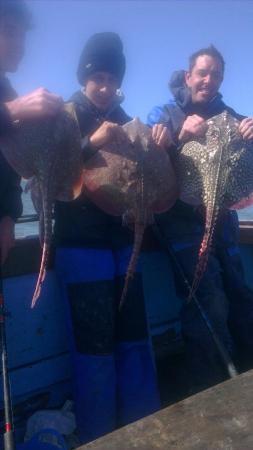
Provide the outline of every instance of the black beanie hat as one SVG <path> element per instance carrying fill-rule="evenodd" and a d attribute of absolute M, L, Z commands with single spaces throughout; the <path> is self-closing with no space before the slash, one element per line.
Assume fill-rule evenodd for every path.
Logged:
<path fill-rule="evenodd" d="M 95 34 L 88 40 L 81 54 L 77 72 L 78 81 L 82 86 L 90 75 L 98 71 L 105 71 L 114 75 L 119 81 L 119 86 L 122 82 L 126 64 L 123 52 L 123 45 L 119 36 L 113 32 L 104 32 Z"/>

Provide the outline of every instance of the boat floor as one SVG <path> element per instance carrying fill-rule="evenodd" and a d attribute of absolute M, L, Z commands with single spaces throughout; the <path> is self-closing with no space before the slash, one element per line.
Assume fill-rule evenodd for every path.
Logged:
<path fill-rule="evenodd" d="M 252 400 L 253 394 L 253 369 L 233 379 L 229 380 L 188 398 L 134 423 L 120 429 L 86 445 L 78 448 L 81 450 L 91 449 L 98 450 L 130 450 L 134 449 L 143 450 L 168 449 L 191 450 L 253 450 L 253 404 Z"/>

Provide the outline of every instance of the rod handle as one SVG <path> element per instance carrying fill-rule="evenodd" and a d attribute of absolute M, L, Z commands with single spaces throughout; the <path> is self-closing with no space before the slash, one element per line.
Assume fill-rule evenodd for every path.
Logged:
<path fill-rule="evenodd" d="M 15 447 L 14 434 L 13 430 L 11 430 L 4 433 L 4 450 L 15 450 L 16 446 Z"/>

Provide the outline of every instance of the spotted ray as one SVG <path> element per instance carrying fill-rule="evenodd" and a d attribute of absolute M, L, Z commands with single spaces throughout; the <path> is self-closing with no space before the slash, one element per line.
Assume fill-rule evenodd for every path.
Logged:
<path fill-rule="evenodd" d="M 244 141 L 238 131 L 239 122 L 226 111 L 207 121 L 208 125 L 208 130 L 205 137 L 185 144 L 176 158 L 175 166 L 180 188 L 180 198 L 185 202 L 195 206 L 204 205 L 206 214 L 204 234 L 199 252 L 199 257 L 189 297 L 190 300 L 196 291 L 207 264 L 215 227 L 219 214 L 227 208 L 242 208 L 253 203 L 253 145 Z"/>
<path fill-rule="evenodd" d="M 52 213 L 55 200 L 69 201 L 77 197 L 81 193 L 83 181 L 82 174 L 83 169 L 81 143 L 81 137 L 74 106 L 70 103 L 66 103 L 63 110 L 56 118 L 31 120 L 16 122 L 11 134 L 0 139 L 0 149 L 8 161 L 22 178 L 31 178 L 29 182 L 35 207 L 39 215 L 42 246 L 42 256 L 39 273 L 32 301 L 32 308 L 40 294 L 42 284 L 45 277 L 47 263 L 52 232 Z"/>
<path fill-rule="evenodd" d="M 152 215 L 169 209 L 173 204 L 178 196 L 178 191 L 174 172 L 168 154 L 151 143 L 151 130 L 137 119 L 130 122 L 123 126 L 126 136 L 125 143 L 119 147 L 115 141 L 105 146 L 87 162 L 84 173 L 84 179 L 87 195 L 103 210 L 109 214 L 123 217 L 123 222 L 127 224 L 134 224 L 134 245 L 126 276 L 125 283 L 121 298 L 121 305 L 127 293 L 129 281 L 133 276 L 141 246 L 143 235 L 146 225 L 152 222 Z"/>

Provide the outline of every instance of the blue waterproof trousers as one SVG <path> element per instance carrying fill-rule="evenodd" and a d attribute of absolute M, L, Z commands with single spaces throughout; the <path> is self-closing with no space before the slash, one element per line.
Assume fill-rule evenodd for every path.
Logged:
<path fill-rule="evenodd" d="M 128 247 L 115 251 L 107 249 L 77 248 L 58 248 L 56 254 L 56 270 L 59 278 L 66 309 L 68 330 L 73 368 L 73 384 L 77 423 L 81 442 L 88 442 L 121 426 L 153 412 L 159 408 L 159 396 L 156 381 L 156 376 L 148 333 L 142 285 L 142 277 L 139 269 L 130 284 L 126 300 L 121 310 L 119 310 L 119 301 L 132 248 Z"/>

